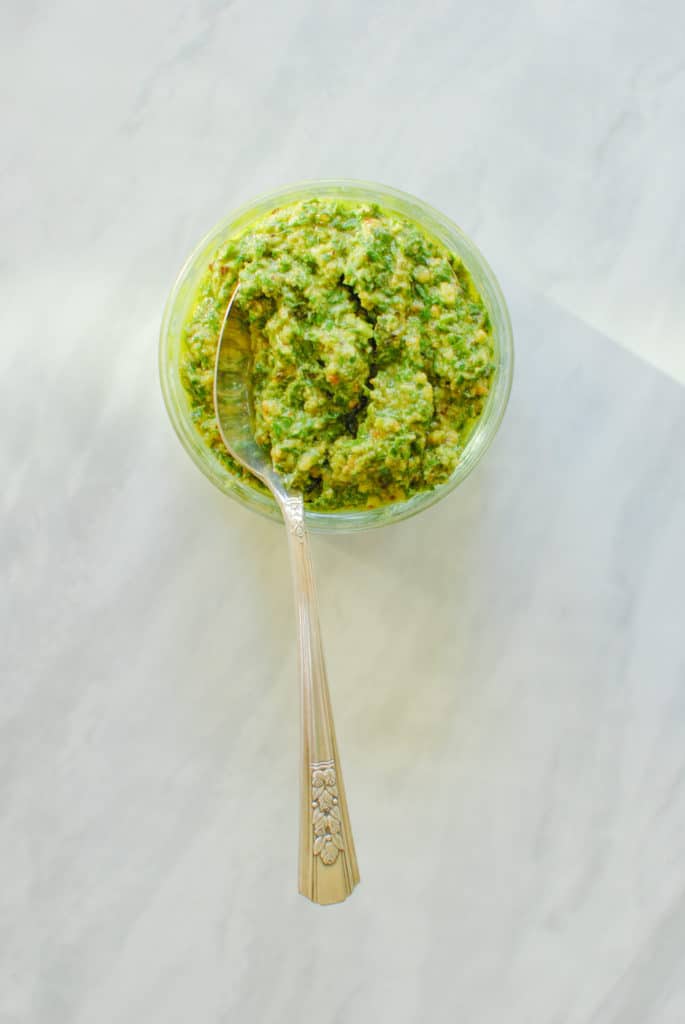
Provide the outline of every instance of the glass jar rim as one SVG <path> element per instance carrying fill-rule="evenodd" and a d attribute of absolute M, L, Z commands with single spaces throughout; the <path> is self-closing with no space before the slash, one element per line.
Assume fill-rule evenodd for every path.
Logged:
<path fill-rule="evenodd" d="M 431 490 L 418 492 L 405 500 L 371 509 L 322 512 L 306 510 L 307 527 L 316 533 L 351 532 L 379 527 L 408 518 L 440 501 L 455 489 L 472 471 L 494 439 L 506 409 L 512 384 L 514 358 L 512 329 L 506 302 L 494 273 L 478 248 L 460 228 L 438 210 L 412 195 L 382 184 L 352 179 L 318 179 L 288 185 L 254 198 L 219 221 L 195 247 L 179 272 L 166 303 L 160 331 L 159 354 L 160 379 L 165 406 L 179 440 L 199 469 L 222 491 L 256 512 L 279 521 L 281 517 L 273 499 L 232 473 L 206 445 L 191 420 L 189 402 L 180 380 L 179 367 L 184 328 L 209 258 L 221 241 L 242 230 L 278 204 L 316 197 L 330 197 L 359 202 L 374 202 L 383 208 L 409 218 L 460 258 L 471 275 L 488 311 L 493 331 L 496 365 L 494 379 L 482 413 L 469 436 L 459 462 L 446 482 Z"/>

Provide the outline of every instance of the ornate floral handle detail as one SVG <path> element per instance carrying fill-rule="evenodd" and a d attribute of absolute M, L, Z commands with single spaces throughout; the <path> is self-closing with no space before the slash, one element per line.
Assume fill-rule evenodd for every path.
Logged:
<path fill-rule="evenodd" d="M 359 874 L 338 753 L 321 639 L 316 594 L 302 498 L 288 497 L 279 501 L 287 528 L 297 612 L 301 690 L 301 811 L 299 865 L 299 892 L 314 902 L 324 904 L 339 902 L 348 897 L 359 880 Z"/>

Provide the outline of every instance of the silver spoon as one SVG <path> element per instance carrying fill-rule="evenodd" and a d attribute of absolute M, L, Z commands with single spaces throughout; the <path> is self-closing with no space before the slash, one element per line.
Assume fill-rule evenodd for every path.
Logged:
<path fill-rule="evenodd" d="M 269 489 L 280 508 L 287 530 L 297 613 L 301 707 L 301 769 L 299 867 L 299 892 L 314 902 L 326 905 L 344 900 L 360 880 L 338 753 L 321 639 L 316 593 L 302 495 L 290 493 L 255 440 L 252 427 L 251 346 L 249 330 L 234 305 L 239 289 L 238 283 L 229 300 L 219 334 L 214 375 L 214 403 L 220 434 L 229 453 Z"/>

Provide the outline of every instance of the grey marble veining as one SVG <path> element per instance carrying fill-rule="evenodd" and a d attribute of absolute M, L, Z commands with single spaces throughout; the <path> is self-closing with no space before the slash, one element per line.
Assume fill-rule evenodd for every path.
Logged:
<path fill-rule="evenodd" d="M 428 16 L 410 5 L 258 5 L 214 3 L 95 6 L 65 0 L 4 8 L 0 48 L 9 96 L 0 198 L 4 244 L 0 405 L 2 697 L 0 714 L 0 1020 L 4 1024 L 175 1024 L 252 1021 L 520 1024 L 680 1024 L 685 1017 L 685 666 L 683 620 L 685 391 L 544 296 L 552 294 L 630 343 L 650 330 L 626 250 L 646 252 L 644 284 L 663 313 L 658 334 L 674 336 L 680 322 L 675 219 L 683 203 L 668 150 L 659 166 L 641 155 L 665 140 L 667 113 L 680 103 L 675 33 L 656 35 L 656 7 L 620 9 L 434 5 Z M 498 439 L 482 465 L 450 499 L 413 521 L 363 536 L 314 540 L 332 691 L 363 883 L 347 904 L 323 910 L 296 895 L 297 712 L 294 627 L 284 539 L 278 526 L 251 515 L 212 489 L 177 445 L 159 398 L 155 347 L 162 304 L 180 260 L 227 206 L 287 180 L 327 173 L 379 178 L 422 194 L 472 230 L 502 277 L 514 321 L 518 362 L 511 404 Z M 655 115 L 621 122 L 625 80 L 636 68 L 635 102 Z M 616 36 L 616 64 L 600 64 L 601 44 Z M 589 183 L 594 203 L 582 205 L 576 183 Z M 579 262 L 590 249 L 596 262 L 586 278 Z M 506 159 L 490 154 L 507 131 Z"/>
<path fill-rule="evenodd" d="M 424 6 L 404 0 L 266 3 L 208 0 L 93 5 L 81 0 L 3 5 L 2 72 L 5 78 L 2 218 L 4 237 L 12 237 L 12 291 L 23 298 L 28 265 L 51 301 L 61 301 L 73 271 L 87 266 L 104 301 L 117 285 L 164 290 L 184 255 L 225 210 L 265 190 L 302 178 L 346 176 L 382 180 L 431 200 L 475 236 L 494 261 L 515 269 L 522 280 L 685 381 L 684 299 L 685 258 L 683 246 L 685 143 L 678 128 L 685 117 L 685 7 L 676 0 L 602 0 L 475 4 L 433 0 Z"/>
<path fill-rule="evenodd" d="M 660 1022 L 680 1020 L 685 1009 L 681 962 L 685 928 L 685 823 L 682 598 L 685 397 L 682 389 L 552 306 L 509 285 L 519 356 L 515 390 L 501 435 L 484 463 L 453 497 L 416 520 L 374 534 L 315 541 L 329 663 L 363 883 L 348 904 L 323 911 L 295 895 L 297 710 L 292 615 L 284 540 L 278 527 L 251 515 L 212 490 L 179 449 L 166 424 L 151 369 L 127 403 L 114 400 L 76 471 L 77 486 L 42 504 L 38 480 L 31 476 L 21 485 L 17 542 L 4 548 L 14 589 L 5 649 L 11 663 L 4 718 L 2 809 L 4 973 L 0 1004 L 8 1021 L 363 1020 L 455 1020 Z M 90 395 L 66 388 L 73 420 L 90 408 Z"/>

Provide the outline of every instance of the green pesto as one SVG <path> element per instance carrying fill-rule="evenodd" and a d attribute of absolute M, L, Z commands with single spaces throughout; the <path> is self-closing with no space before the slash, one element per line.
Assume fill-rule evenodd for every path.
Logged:
<path fill-rule="evenodd" d="M 203 438 L 234 474 L 248 476 L 227 453 L 219 436 L 212 403 L 213 368 L 222 314 L 238 280 L 242 284 L 237 300 L 250 325 L 253 350 L 254 433 L 289 488 L 303 493 L 307 507 L 323 511 L 366 508 L 401 500 L 445 482 L 456 467 L 474 423 L 480 415 L 494 375 L 493 339 L 487 311 L 461 260 L 408 219 L 374 205 L 329 199 L 311 199 L 277 208 L 222 245 L 209 264 L 185 332 L 180 375 L 191 400 L 192 417 Z"/>

